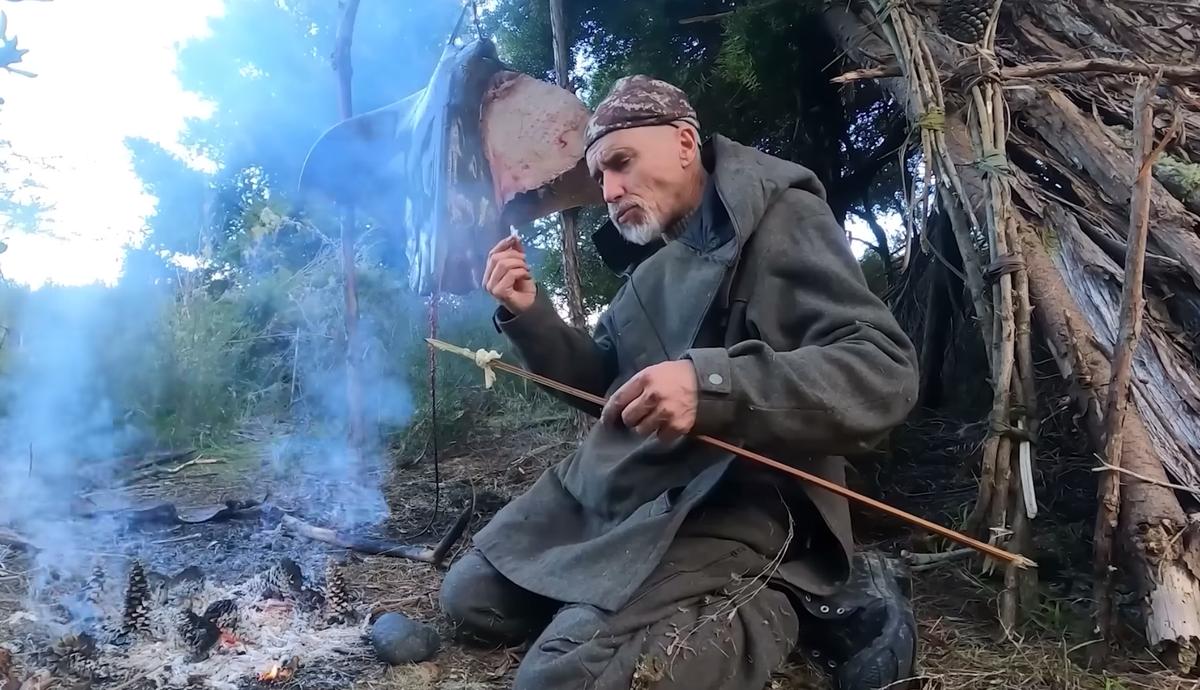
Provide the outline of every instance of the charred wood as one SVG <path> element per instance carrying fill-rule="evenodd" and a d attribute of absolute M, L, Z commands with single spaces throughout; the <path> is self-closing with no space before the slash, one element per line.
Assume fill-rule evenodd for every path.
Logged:
<path fill-rule="evenodd" d="M 435 547 L 416 546 L 317 526 L 277 509 L 270 511 L 280 522 L 285 529 L 304 537 L 366 554 L 396 557 L 437 565 L 441 565 L 445 557 L 465 531 L 474 509 L 473 504 L 465 509 Z"/>

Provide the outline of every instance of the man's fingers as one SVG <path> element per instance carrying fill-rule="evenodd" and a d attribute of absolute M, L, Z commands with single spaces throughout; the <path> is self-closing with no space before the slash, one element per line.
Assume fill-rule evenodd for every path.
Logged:
<path fill-rule="evenodd" d="M 486 281 L 485 285 L 489 292 L 494 293 L 505 281 L 508 274 L 517 270 L 528 272 L 528 268 L 523 258 L 517 257 L 505 257 L 497 260 L 491 263 L 492 270 L 490 275 L 484 277 Z"/>
<path fill-rule="evenodd" d="M 602 421 L 609 423 L 614 423 L 619 419 L 626 406 L 641 395 L 645 385 L 643 377 L 639 374 L 634 376 L 617 390 L 609 399 L 602 412 Z"/>
<path fill-rule="evenodd" d="M 649 417 L 653 416 L 656 411 L 657 406 L 655 402 L 648 392 L 643 392 L 640 396 L 623 408 L 621 415 L 621 420 L 627 428 L 635 429 Z"/>
<path fill-rule="evenodd" d="M 518 259 L 523 263 L 526 261 L 524 253 L 514 250 L 507 250 L 502 252 L 490 255 L 485 267 L 485 272 L 482 283 L 486 287 L 492 281 L 500 264 L 510 259 Z"/>
<path fill-rule="evenodd" d="M 528 268 L 524 261 L 520 259 L 506 259 L 497 263 L 493 271 L 491 278 L 490 289 L 494 291 L 506 283 L 511 286 L 513 281 L 506 281 L 510 274 L 516 271 L 523 271 L 528 274 Z"/>
<path fill-rule="evenodd" d="M 640 421 L 631 427 L 637 434 L 646 437 L 653 435 L 665 428 L 665 415 L 661 410 L 652 408 Z M 634 406 L 630 404 L 630 409 Z"/>
<path fill-rule="evenodd" d="M 518 267 L 507 271 L 499 280 L 496 286 L 496 291 L 503 294 L 507 291 L 513 290 L 517 281 L 523 278 L 533 278 L 528 270 L 522 267 Z"/>
<path fill-rule="evenodd" d="M 518 237 L 510 235 L 499 242 L 491 249 L 488 256 L 490 257 L 500 252 L 516 247 L 521 247 L 520 242 Z"/>

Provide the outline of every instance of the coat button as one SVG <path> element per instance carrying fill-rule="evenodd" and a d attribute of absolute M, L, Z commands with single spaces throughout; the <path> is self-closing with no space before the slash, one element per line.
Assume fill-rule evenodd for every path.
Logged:
<path fill-rule="evenodd" d="M 719 374 L 714 373 L 709 375 L 708 379 L 709 383 L 715 386 L 721 385 L 724 381 L 723 377 Z"/>

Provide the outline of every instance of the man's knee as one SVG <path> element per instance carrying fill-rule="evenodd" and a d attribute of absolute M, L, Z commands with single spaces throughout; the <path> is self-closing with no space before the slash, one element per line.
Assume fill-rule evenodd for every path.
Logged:
<path fill-rule="evenodd" d="M 679 600 L 675 605 L 640 611 L 636 606 L 612 614 L 587 605 L 565 606 L 530 648 L 518 670 L 513 690 L 619 690 L 644 686 L 664 690 L 730 690 L 763 687 L 795 647 L 798 636 L 798 618 L 786 593 L 765 586 L 751 596 L 727 597 L 714 593 L 711 598 Z"/>
<path fill-rule="evenodd" d="M 516 643 L 536 634 L 553 613 L 553 602 L 522 589 L 510 581 L 492 566 L 480 552 L 472 550 L 451 566 L 444 579 L 440 595 L 441 608 L 448 619 L 464 632 L 488 641 Z"/>

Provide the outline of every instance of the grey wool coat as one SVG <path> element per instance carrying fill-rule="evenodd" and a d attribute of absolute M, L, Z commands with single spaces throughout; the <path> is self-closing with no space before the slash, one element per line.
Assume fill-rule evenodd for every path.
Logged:
<path fill-rule="evenodd" d="M 591 335 L 565 324 L 541 290 L 532 308 L 516 316 L 500 308 L 495 319 L 530 370 L 595 394 L 608 396 L 640 370 L 659 362 L 686 358 L 694 362 L 700 395 L 694 433 L 716 436 L 844 485 L 844 454 L 867 450 L 904 419 L 915 403 L 918 381 L 913 347 L 884 304 L 868 288 L 845 235 L 824 200 L 824 190 L 812 171 L 718 136 L 705 145 L 704 160 L 711 173 L 705 201 L 681 234 L 633 266 Z M 724 486 L 758 470 L 746 460 L 686 437 L 669 443 L 639 436 L 618 424 L 597 423 L 575 452 L 542 475 L 528 491 L 508 504 L 474 537 L 475 545 L 503 575 L 527 590 L 564 602 L 590 604 L 609 611 L 620 609 L 662 557 L 685 518 Z M 824 530 L 820 548 L 797 549 L 785 555 L 777 576 L 801 590 L 827 595 L 848 576 L 853 540 L 846 499 L 774 472 L 769 480 L 811 504 Z M 765 520 L 746 519 L 722 528 L 751 542 Z"/>

